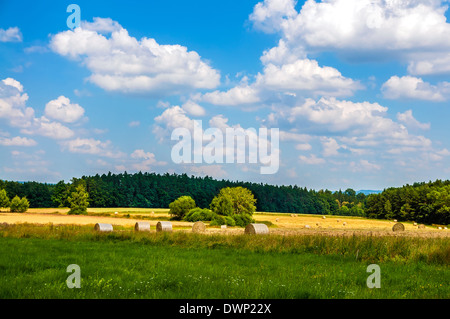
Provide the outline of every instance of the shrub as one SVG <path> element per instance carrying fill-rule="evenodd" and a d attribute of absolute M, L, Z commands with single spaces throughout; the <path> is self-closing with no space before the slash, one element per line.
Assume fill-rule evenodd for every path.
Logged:
<path fill-rule="evenodd" d="M 192 209 L 184 216 L 183 220 L 191 222 L 202 221 L 210 221 L 213 217 L 213 213 L 211 210 L 207 209 L 202 209 L 197 207 Z"/>
<path fill-rule="evenodd" d="M 226 221 L 224 216 L 216 214 L 215 214 L 212 219 L 210 225 L 220 226 L 221 225 L 226 225 Z"/>
<path fill-rule="evenodd" d="M 229 226 L 235 226 L 236 224 L 235 220 L 232 217 L 228 216 L 223 217 L 225 218 L 226 225 Z"/>
<path fill-rule="evenodd" d="M 234 226 L 236 225 L 235 221 L 232 217 L 228 216 L 224 216 L 216 214 L 215 213 L 211 221 L 210 225 L 215 226 L 225 225 L 230 226 Z"/>
<path fill-rule="evenodd" d="M 251 215 L 247 214 L 235 214 L 232 216 L 237 226 L 245 227 L 249 224 L 254 222 L 254 220 Z"/>
<path fill-rule="evenodd" d="M 27 197 L 20 198 L 16 195 L 11 201 L 10 206 L 10 211 L 13 212 L 17 212 L 21 213 L 26 212 L 29 207 L 29 201 L 25 198 Z"/>
<path fill-rule="evenodd" d="M 183 219 L 186 214 L 192 209 L 196 207 L 195 201 L 189 196 L 182 196 L 177 199 L 169 204 L 169 208 L 170 208 L 169 214 L 175 219 L 179 219 L 179 220 Z"/>

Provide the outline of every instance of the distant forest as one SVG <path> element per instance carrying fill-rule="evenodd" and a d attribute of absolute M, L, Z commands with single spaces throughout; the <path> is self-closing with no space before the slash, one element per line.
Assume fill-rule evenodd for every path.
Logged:
<path fill-rule="evenodd" d="M 335 214 L 364 216 L 364 206 L 366 197 L 363 193 L 358 194 L 352 189 L 334 192 L 327 190 L 314 191 L 296 186 L 277 186 L 265 184 L 223 180 L 216 180 L 210 177 L 198 177 L 185 175 L 171 174 L 141 173 L 129 174 L 125 172 L 120 174 L 107 174 L 74 178 L 69 184 L 62 181 L 56 184 L 47 184 L 35 182 L 26 182 L 22 183 L 0 180 L 0 189 L 5 189 L 10 198 L 14 196 L 27 197 L 31 208 L 62 207 L 68 207 L 67 198 L 81 182 L 84 185 L 89 195 L 89 207 L 130 207 L 153 208 L 168 208 L 170 203 L 182 195 L 189 195 L 194 199 L 198 207 L 209 208 L 209 204 L 222 188 L 242 186 L 250 190 L 256 198 L 257 211 L 305 214 Z"/>
<path fill-rule="evenodd" d="M 130 174 L 126 173 L 118 174 L 107 174 L 74 178 L 69 184 L 62 181 L 56 184 L 49 184 L 34 182 L 26 182 L 0 181 L 0 189 L 5 189 L 10 199 L 16 195 L 28 198 L 31 208 L 69 207 L 67 199 L 80 183 L 84 185 L 89 195 L 89 207 L 129 207 L 152 208 L 168 208 L 170 203 L 179 197 L 185 195 L 192 196 L 198 207 L 209 208 L 209 204 L 222 188 L 242 186 L 248 189 L 255 195 L 257 211 L 282 213 L 363 216 L 371 218 L 407 220 L 430 224 L 433 223 L 446 225 L 450 223 L 450 181 L 439 181 L 409 185 L 398 188 L 389 188 L 378 194 L 365 195 L 349 188 L 343 191 L 315 190 L 294 186 L 279 186 L 266 184 L 224 180 L 216 180 L 210 177 L 201 177 L 173 174 L 140 173 Z"/>

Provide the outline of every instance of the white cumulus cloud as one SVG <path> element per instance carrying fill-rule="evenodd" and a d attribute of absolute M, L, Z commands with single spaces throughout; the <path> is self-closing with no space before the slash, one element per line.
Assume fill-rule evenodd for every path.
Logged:
<path fill-rule="evenodd" d="M 50 118 L 63 122 L 69 123 L 73 123 L 79 120 L 84 114 L 85 110 L 79 104 L 71 103 L 70 99 L 64 96 L 59 96 L 58 98 L 47 103 L 45 109 L 45 115 Z"/>
<path fill-rule="evenodd" d="M 139 40 L 129 35 L 128 31 L 111 19 L 96 18 L 92 23 L 83 22 L 79 28 L 58 33 L 51 38 L 50 47 L 53 51 L 63 56 L 79 60 L 92 72 L 89 81 L 108 91 L 116 91 L 126 93 L 146 93 L 158 95 L 179 93 L 189 89 L 214 88 L 220 83 L 220 74 L 203 60 L 197 52 L 191 51 L 181 45 L 159 45 L 154 38 L 143 38 Z"/>
<path fill-rule="evenodd" d="M 383 84 L 382 88 L 383 96 L 390 99 L 399 99 L 404 98 L 434 101 L 442 101 L 447 100 L 450 96 L 450 82 L 441 82 L 437 85 L 432 85 L 424 81 L 420 78 L 409 76 L 397 77 L 399 76 L 392 76 L 388 81 Z"/>

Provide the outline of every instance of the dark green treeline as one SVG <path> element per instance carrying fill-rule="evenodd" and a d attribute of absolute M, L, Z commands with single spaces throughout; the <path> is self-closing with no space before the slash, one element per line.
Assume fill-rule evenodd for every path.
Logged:
<path fill-rule="evenodd" d="M 345 191 L 332 192 L 328 190 L 317 191 L 295 186 L 283 186 L 224 180 L 216 180 L 209 177 L 197 177 L 184 174 L 168 174 L 142 173 L 130 174 L 126 173 L 120 174 L 107 174 L 91 176 L 84 176 L 80 179 L 74 178 L 69 184 L 62 181 L 56 184 L 46 184 L 34 182 L 20 183 L 0 180 L 0 189 L 6 189 L 7 193 L 10 198 L 15 195 L 26 196 L 30 202 L 30 207 L 38 208 L 43 207 L 68 207 L 67 198 L 79 183 L 83 183 L 89 195 L 89 201 L 90 207 L 116 207 L 167 208 L 172 201 L 183 195 L 189 195 L 194 199 L 198 207 L 207 208 L 213 199 L 222 188 L 242 186 L 250 190 L 257 200 L 256 205 L 258 211 L 306 214 L 335 214 L 364 216 L 364 204 L 367 197 L 363 194 L 358 194 L 350 188 Z"/>

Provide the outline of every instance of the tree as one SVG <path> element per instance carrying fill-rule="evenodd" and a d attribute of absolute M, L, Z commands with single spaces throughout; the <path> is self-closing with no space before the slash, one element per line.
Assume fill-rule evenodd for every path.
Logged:
<path fill-rule="evenodd" d="M 12 212 L 16 212 L 21 213 L 26 212 L 29 207 L 29 202 L 26 197 L 20 198 L 20 197 L 16 195 L 11 201 L 10 206 L 10 211 Z"/>
<path fill-rule="evenodd" d="M 70 205 L 70 210 L 67 214 L 77 214 L 75 215 L 83 214 L 87 214 L 87 208 L 89 205 L 89 195 L 86 191 L 84 186 L 81 182 L 76 188 L 74 192 L 72 192 L 68 198 L 68 201 Z"/>
<path fill-rule="evenodd" d="M 192 209 L 196 207 L 195 201 L 189 196 L 181 196 L 169 204 L 169 209 L 170 207 L 169 213 L 174 219 L 178 219 L 180 220 Z"/>
<path fill-rule="evenodd" d="M 256 209 L 255 205 L 256 201 L 251 191 L 246 188 L 238 186 L 240 187 L 228 187 L 221 189 L 218 195 L 211 201 L 210 207 L 213 212 L 219 215 L 229 216 L 235 221 L 236 225 L 244 227 L 253 221 L 252 216 Z"/>
<path fill-rule="evenodd" d="M 59 207 L 67 207 L 69 203 L 68 204 L 67 200 L 69 193 L 68 185 L 66 185 L 64 181 L 60 181 L 54 186 L 53 191 L 51 197 L 52 202 Z"/>
<path fill-rule="evenodd" d="M 228 194 L 222 194 L 213 198 L 210 205 L 210 209 L 216 214 L 220 215 L 229 216 L 233 215 L 234 211 L 233 206 L 233 202 L 231 196 Z"/>
<path fill-rule="evenodd" d="M 390 200 L 387 200 L 384 205 L 385 216 L 387 219 L 391 219 L 395 216 L 393 216 L 392 207 Z"/>
<path fill-rule="evenodd" d="M 256 200 L 253 195 L 251 191 L 246 188 L 242 187 L 228 187 L 220 190 L 220 194 L 215 197 L 219 200 L 222 198 L 226 198 L 230 201 L 233 208 L 232 214 L 247 214 L 252 215 L 256 210 L 256 205 L 255 207 Z M 212 203 L 213 205 L 214 198 Z"/>
<path fill-rule="evenodd" d="M 7 195 L 6 190 L 2 189 L 1 191 L 0 189 L 0 209 L 2 208 L 6 208 L 10 206 L 10 201 Z"/>

